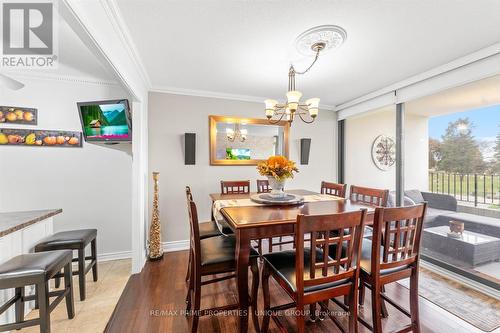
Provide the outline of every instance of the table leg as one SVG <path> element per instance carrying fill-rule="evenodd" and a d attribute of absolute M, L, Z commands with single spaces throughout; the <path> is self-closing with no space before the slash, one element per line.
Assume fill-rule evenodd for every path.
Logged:
<path fill-rule="evenodd" d="M 248 330 L 248 316 L 249 304 L 248 281 L 248 271 L 250 248 L 250 240 L 245 230 L 237 230 L 236 235 L 236 274 L 238 291 L 239 309 L 239 333 L 246 333 Z"/>

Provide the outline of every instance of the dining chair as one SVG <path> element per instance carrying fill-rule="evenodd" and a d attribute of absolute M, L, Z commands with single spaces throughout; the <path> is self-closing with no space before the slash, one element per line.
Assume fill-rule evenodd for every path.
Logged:
<path fill-rule="evenodd" d="M 379 207 L 375 210 L 372 239 L 363 239 L 360 266 L 360 285 L 359 304 L 364 305 L 365 287 L 371 288 L 372 304 L 372 313 L 373 327 L 363 320 L 359 320 L 374 333 L 382 333 L 381 319 L 382 315 L 382 300 L 385 300 L 407 316 L 411 318 L 411 323 L 397 332 L 420 332 L 418 308 L 418 279 L 420 242 L 427 203 L 425 203 L 413 206 L 390 208 Z M 410 277 L 410 312 L 385 295 L 382 288 L 386 284 L 401 280 Z"/>
<path fill-rule="evenodd" d="M 203 239 L 211 237 L 218 236 L 222 235 L 217 226 L 215 222 L 213 220 L 211 221 L 199 223 L 199 239 Z M 191 253 L 191 249 L 189 249 L 189 260 L 186 274 L 185 281 L 188 281 L 190 276 L 190 269 L 192 260 Z M 191 190 L 188 191 L 191 193 Z"/>
<path fill-rule="evenodd" d="M 250 182 L 249 180 L 245 180 L 243 181 L 221 181 L 221 194 L 246 194 L 250 193 Z"/>
<path fill-rule="evenodd" d="M 345 198 L 346 194 L 347 185 L 345 184 L 341 184 L 323 181 L 322 180 L 321 187 L 321 194 L 326 194 L 333 195 L 339 197 Z"/>
<path fill-rule="evenodd" d="M 385 207 L 387 204 L 389 190 L 381 189 L 370 188 L 351 185 L 350 189 L 350 193 L 349 197 L 351 201 L 360 202 L 371 205 L 376 206 L 381 206 Z"/>
<path fill-rule="evenodd" d="M 276 312 L 294 307 L 298 333 L 304 332 L 305 318 L 304 307 L 310 305 L 311 320 L 316 320 L 316 304 L 319 303 L 321 307 L 342 331 L 346 331 L 337 319 L 328 310 L 328 303 L 331 298 L 348 295 L 350 302 L 348 308 L 350 312 L 347 332 L 357 332 L 357 301 L 359 269 L 359 254 L 361 247 L 361 241 L 367 210 L 362 210 L 329 215 L 298 215 L 295 230 L 296 250 L 277 252 L 264 255 L 264 265 L 262 273 L 262 282 L 264 298 L 264 314 L 262 326 L 262 332 L 267 332 L 272 317 L 281 332 L 286 330 L 279 320 Z M 288 304 L 270 307 L 269 279 L 271 275 L 290 297 L 292 302 Z M 328 252 L 331 244 L 336 244 L 338 251 Z M 341 251 L 342 245 L 346 246 L 346 252 Z M 343 229 L 348 229 L 349 233 L 345 234 Z M 305 241 L 305 235 L 311 236 Z M 336 236 L 330 236 L 334 231 Z"/>
<path fill-rule="evenodd" d="M 234 235 L 226 236 L 222 235 L 201 239 L 196 205 L 193 199 L 190 188 L 186 185 L 186 194 L 190 226 L 190 251 L 191 263 L 189 283 L 186 299 L 186 315 L 191 316 L 190 333 L 196 333 L 200 316 L 209 315 L 222 311 L 238 309 L 239 304 L 231 304 L 213 308 L 200 310 L 201 302 L 201 287 L 210 284 L 222 281 L 236 277 L 235 271 L 236 267 L 235 256 L 235 250 L 236 240 Z M 256 311 L 257 294 L 259 282 L 259 271 L 257 263 L 258 253 L 250 247 L 250 259 L 249 264 L 252 274 L 252 278 L 251 295 L 248 295 L 252 309 L 252 320 L 257 331 L 259 331 L 259 324 Z M 228 273 L 230 274 L 202 281 L 203 276 Z"/>
<path fill-rule="evenodd" d="M 279 238 L 277 237 L 276 239 L 272 238 L 268 238 L 268 252 L 272 254 L 274 246 L 279 246 L 280 248 L 284 245 L 290 244 L 294 244 L 294 239 L 290 237 L 291 238 L 283 240 L 283 236 L 279 236 Z M 260 193 L 269 193 L 272 189 L 269 185 L 269 181 L 266 179 L 260 180 L 262 179 L 258 179 L 256 180 L 257 186 L 257 192 Z M 259 248 L 261 251 L 262 247 L 262 240 L 259 240 Z"/>

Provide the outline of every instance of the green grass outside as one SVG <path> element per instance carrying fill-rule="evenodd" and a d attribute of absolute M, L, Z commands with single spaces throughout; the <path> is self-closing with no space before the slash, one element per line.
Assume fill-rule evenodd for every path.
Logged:
<path fill-rule="evenodd" d="M 474 201 L 474 183 L 475 179 L 474 174 L 464 175 L 461 179 L 459 174 L 452 174 L 433 172 L 429 172 L 429 191 L 437 193 L 443 193 L 453 195 L 459 200 L 466 201 Z M 500 204 L 500 175 L 493 175 L 493 181 L 491 175 L 486 175 L 486 178 L 481 174 L 477 174 L 477 183 L 478 203 L 484 203 L 484 195 L 486 192 L 486 204 Z M 462 192 L 462 197 L 460 200 L 460 192 Z M 469 193 L 469 197 L 467 200 L 467 193 Z M 492 197 L 495 200 L 492 202 Z M 469 186 L 467 189 L 467 182 Z"/>

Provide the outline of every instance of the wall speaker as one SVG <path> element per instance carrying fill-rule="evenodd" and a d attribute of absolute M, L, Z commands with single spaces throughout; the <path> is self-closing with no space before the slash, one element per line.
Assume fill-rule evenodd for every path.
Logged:
<path fill-rule="evenodd" d="M 300 139 L 300 161 L 301 165 L 308 165 L 310 152 L 311 140 L 310 138 L 304 138 Z"/>
<path fill-rule="evenodd" d="M 185 145 L 184 144 L 185 152 L 185 165 L 195 165 L 196 149 L 196 134 L 194 133 L 185 133 L 184 137 Z"/>

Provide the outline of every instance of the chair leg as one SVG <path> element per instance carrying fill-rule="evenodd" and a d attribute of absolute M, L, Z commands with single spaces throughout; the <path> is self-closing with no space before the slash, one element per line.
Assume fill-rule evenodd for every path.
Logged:
<path fill-rule="evenodd" d="M 190 275 L 188 279 L 188 289 L 186 297 L 186 314 L 188 314 L 191 309 L 192 294 L 194 287 L 194 270 L 192 266 L 194 264 L 192 258 L 192 251 L 190 251 L 189 260 L 189 265 L 188 270 L 187 270 Z"/>
<path fill-rule="evenodd" d="M 372 312 L 373 328 L 373 332 L 376 333 L 382 333 L 381 310 L 381 299 L 380 292 L 381 288 L 379 284 L 377 283 L 376 283 L 372 285 L 371 293 L 372 303 Z"/>
<path fill-rule="evenodd" d="M 304 305 L 301 305 L 297 304 L 296 311 L 296 320 L 297 332 L 300 333 L 304 333 L 305 329 L 305 320 Z"/>
<path fill-rule="evenodd" d="M 61 283 L 59 282 L 61 282 L 61 278 L 60 277 L 56 277 L 55 279 L 54 277 L 54 284 L 55 288 L 59 288 Z"/>
<path fill-rule="evenodd" d="M 92 259 L 95 263 L 92 267 L 93 281 L 97 283 L 98 277 L 97 256 L 97 248 L 96 239 L 94 238 L 91 242 L 91 255 Z"/>
<path fill-rule="evenodd" d="M 251 263 L 250 267 L 252 272 L 252 276 L 251 297 L 251 306 L 253 310 L 252 313 L 252 321 L 257 332 L 260 332 L 260 328 L 258 316 L 257 300 L 258 296 L 259 278 L 259 270 L 256 258 L 251 258 Z"/>
<path fill-rule="evenodd" d="M 418 269 L 414 267 L 412 274 L 410 278 L 410 309 L 411 319 L 413 327 L 413 333 L 420 333 L 419 317 L 418 292 Z"/>
<path fill-rule="evenodd" d="M 273 251 L 273 238 L 271 237 L 272 238 L 268 238 L 268 253 L 272 253 Z"/>
<path fill-rule="evenodd" d="M 72 265 L 70 261 L 64 268 L 64 283 L 65 289 L 69 291 L 65 297 L 68 318 L 70 319 L 74 318 L 75 313 L 74 306 L 73 288 L 72 277 Z"/>
<path fill-rule="evenodd" d="M 79 249 L 78 252 L 78 267 L 79 285 L 80 301 L 84 301 L 86 297 L 85 278 L 85 250 L 83 249 Z"/>
<path fill-rule="evenodd" d="M 316 303 L 312 303 L 309 305 L 310 311 L 310 319 L 309 317 L 310 322 L 316 322 L 317 317 L 316 314 Z"/>
<path fill-rule="evenodd" d="M 39 310 L 40 324 L 40 333 L 50 333 L 51 328 L 50 325 L 49 295 L 48 294 L 49 290 L 48 281 L 45 281 L 37 284 L 38 288 L 38 295 L 37 293 L 38 299 Z"/>
<path fill-rule="evenodd" d="M 358 318 L 358 287 L 357 285 L 353 285 L 351 292 L 348 298 L 349 302 L 349 311 L 348 332 L 352 332 L 357 333 L 358 331 L 358 326 L 357 322 Z"/>
<path fill-rule="evenodd" d="M 188 265 L 186 273 L 185 281 L 188 282 L 189 279 L 191 274 L 190 272 L 192 260 L 192 251 L 191 246 L 190 244 L 189 250 L 189 254 Z"/>
<path fill-rule="evenodd" d="M 25 291 L 25 286 L 21 287 L 15 288 L 16 303 L 15 304 L 15 314 L 16 322 L 19 323 L 23 321 L 24 319 L 24 308 L 25 308 L 23 299 Z"/>
<path fill-rule="evenodd" d="M 263 333 L 267 333 L 268 331 L 271 313 L 270 312 L 270 299 L 269 282 L 269 278 L 270 274 L 268 264 L 264 263 L 263 269 L 262 272 L 262 284 L 264 303 L 264 311 L 262 324 L 261 331 Z"/>
<path fill-rule="evenodd" d="M 387 318 L 389 316 L 385 300 L 383 298 L 379 298 L 381 299 L 381 314 L 382 318 Z M 381 286 L 381 292 L 385 293 L 385 285 Z"/>
<path fill-rule="evenodd" d="M 36 283 L 35 288 L 35 296 L 34 305 L 34 309 L 39 309 L 39 304 L 37 303 L 39 303 L 37 295 L 39 294 L 38 286 Z"/>
<path fill-rule="evenodd" d="M 197 272 L 197 267 L 193 267 L 193 272 L 194 271 L 191 277 L 193 281 L 194 285 L 193 292 L 194 290 L 194 301 L 192 311 L 192 318 L 190 330 L 191 333 L 196 333 L 197 331 L 200 314 L 201 294 L 201 275 Z"/>

